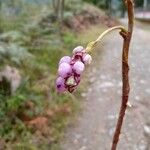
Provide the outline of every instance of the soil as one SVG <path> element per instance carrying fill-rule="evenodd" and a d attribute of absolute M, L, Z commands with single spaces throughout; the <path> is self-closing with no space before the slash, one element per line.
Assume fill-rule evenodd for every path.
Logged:
<path fill-rule="evenodd" d="M 87 93 L 82 93 L 83 101 L 82 112 L 77 116 L 76 121 L 72 126 L 68 128 L 64 139 L 61 144 L 62 147 L 61 150 L 110 150 L 113 135 L 118 116 L 118 114 L 121 102 L 121 89 L 122 85 L 121 74 L 121 59 L 122 39 L 116 32 L 111 34 L 105 38 L 105 43 L 102 48 L 99 48 L 99 52 L 101 52 L 101 54 L 95 64 L 96 65 L 91 66 L 89 76 L 91 84 Z M 129 61 L 130 61 L 130 86 L 131 86 L 129 102 L 130 102 L 130 107 L 127 108 L 126 114 L 117 150 L 150 150 L 150 84 L 150 48 L 149 44 L 150 40 L 150 31 L 135 26 L 134 31 L 133 37 L 131 45 Z"/>

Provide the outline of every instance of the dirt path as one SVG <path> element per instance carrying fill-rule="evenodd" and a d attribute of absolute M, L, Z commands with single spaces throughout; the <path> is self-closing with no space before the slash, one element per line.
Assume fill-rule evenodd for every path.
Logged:
<path fill-rule="evenodd" d="M 62 144 L 62 150 L 110 150 L 111 142 L 114 131 L 115 125 L 117 120 L 119 109 L 121 101 L 121 62 L 121 47 L 122 39 L 118 35 L 114 33 L 107 37 L 105 45 L 102 54 L 102 56 L 97 63 L 96 67 L 91 67 L 90 80 L 92 83 L 87 93 L 83 94 L 85 100 L 82 114 L 78 118 L 76 122 L 73 127 L 69 128 L 64 141 Z M 127 110 L 123 128 L 119 144 L 118 146 L 118 150 L 150 150 L 150 32 L 140 28 L 136 27 L 134 31 L 134 36 L 132 41 L 130 57 L 130 81 L 131 85 L 130 102 L 133 106 Z"/>

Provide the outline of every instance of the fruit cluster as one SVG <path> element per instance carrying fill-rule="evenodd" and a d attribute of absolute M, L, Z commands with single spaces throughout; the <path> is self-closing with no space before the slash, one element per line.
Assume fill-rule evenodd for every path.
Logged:
<path fill-rule="evenodd" d="M 91 54 L 90 56 L 82 46 L 79 46 L 73 49 L 73 55 L 72 57 L 66 56 L 62 57 L 59 62 L 58 73 L 58 78 L 56 80 L 56 87 L 59 92 L 63 92 L 68 90 L 71 94 L 72 93 L 80 82 L 81 75 L 85 68 L 85 65 L 87 65 L 91 63 L 92 59 Z"/>

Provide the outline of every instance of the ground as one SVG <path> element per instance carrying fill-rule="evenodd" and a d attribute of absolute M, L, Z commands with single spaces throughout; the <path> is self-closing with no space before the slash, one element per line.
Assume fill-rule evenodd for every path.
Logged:
<path fill-rule="evenodd" d="M 91 67 L 89 73 L 89 81 L 91 85 L 88 88 L 87 93 L 82 93 L 83 98 L 83 102 L 82 111 L 78 114 L 76 119 L 72 125 L 68 128 L 64 139 L 61 144 L 62 146 L 61 150 L 110 150 L 112 138 L 118 116 L 119 109 L 121 102 L 121 88 L 122 84 L 121 79 L 121 59 L 122 40 L 120 36 L 115 32 L 106 37 L 104 43 L 105 44 L 101 44 L 98 52 L 102 54 L 99 57 Z M 131 45 L 129 61 L 130 61 L 130 82 L 131 88 L 129 101 L 132 106 L 127 108 L 126 115 L 123 126 L 118 147 L 118 150 L 150 150 L 150 113 L 149 109 L 150 105 L 150 85 L 149 87 L 150 80 L 149 76 L 150 72 L 150 48 L 149 43 L 150 35 L 150 31 L 135 26 L 133 37 Z"/>

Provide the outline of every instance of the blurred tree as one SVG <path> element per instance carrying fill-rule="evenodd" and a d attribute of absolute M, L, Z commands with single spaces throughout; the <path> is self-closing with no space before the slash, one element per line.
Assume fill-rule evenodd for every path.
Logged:
<path fill-rule="evenodd" d="M 60 8 L 60 17 L 61 23 L 63 21 L 64 13 L 65 0 L 61 0 L 61 1 L 60 5 L 61 3 Z"/>
<path fill-rule="evenodd" d="M 143 10 L 145 11 L 147 9 L 148 1 L 146 0 L 144 0 L 143 5 Z"/>
<path fill-rule="evenodd" d="M 90 3 L 92 3 L 97 6 L 103 9 L 108 10 L 109 14 L 113 14 L 110 12 L 116 10 L 118 11 L 121 11 L 121 16 L 124 16 L 125 12 L 125 7 L 123 3 L 123 0 L 82 0 Z M 135 0 L 135 7 L 147 8 L 148 5 L 150 5 L 150 0 Z"/>
<path fill-rule="evenodd" d="M 143 5 L 143 0 L 135 0 L 135 7 L 142 7 Z"/>
<path fill-rule="evenodd" d="M 65 0 L 52 0 L 53 7 L 54 11 L 54 15 L 55 14 L 57 19 L 62 21 L 63 19 L 64 10 Z"/>
<path fill-rule="evenodd" d="M 109 8 L 110 0 L 84 0 L 84 1 L 95 4 L 96 5 L 101 8 L 106 9 L 108 9 Z"/>
<path fill-rule="evenodd" d="M 1 20 L 2 16 L 1 17 L 2 13 L 1 11 L 2 5 L 2 0 L 0 0 L 0 34 L 2 32 L 2 28 L 1 26 L 2 18 Z"/>
<path fill-rule="evenodd" d="M 60 2 L 60 0 L 52 0 L 53 7 L 54 13 L 58 19 L 58 14 Z"/>
<path fill-rule="evenodd" d="M 120 3 L 119 9 L 121 12 L 120 16 L 123 17 L 125 17 L 126 8 L 123 1 L 121 2 Z"/>
<path fill-rule="evenodd" d="M 109 1 L 109 15 L 111 15 L 111 7 L 112 3 L 111 5 L 112 1 L 110 0 Z"/>
<path fill-rule="evenodd" d="M 150 0 L 135 0 L 135 8 L 141 9 L 140 10 L 140 12 L 143 8 L 144 11 L 149 9 L 150 11 Z"/>
<path fill-rule="evenodd" d="M 59 34 L 62 35 L 62 26 L 64 13 L 65 1 L 66 0 L 52 0 L 53 7 L 54 13 L 55 16 L 59 26 Z"/>

